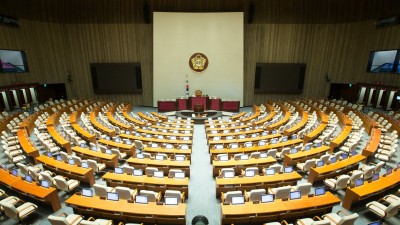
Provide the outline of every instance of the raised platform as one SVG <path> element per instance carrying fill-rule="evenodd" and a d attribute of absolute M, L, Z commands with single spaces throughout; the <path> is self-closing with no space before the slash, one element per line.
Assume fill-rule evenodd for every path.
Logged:
<path fill-rule="evenodd" d="M 187 110 L 183 110 L 185 111 L 176 111 L 175 115 L 179 117 L 185 118 L 189 118 L 193 120 L 195 124 L 204 124 L 205 122 L 205 120 L 208 120 L 209 118 L 213 118 L 211 119 L 217 118 L 223 116 L 223 112 L 221 111 L 206 110 L 206 111 L 198 113 L 193 111 Z"/>

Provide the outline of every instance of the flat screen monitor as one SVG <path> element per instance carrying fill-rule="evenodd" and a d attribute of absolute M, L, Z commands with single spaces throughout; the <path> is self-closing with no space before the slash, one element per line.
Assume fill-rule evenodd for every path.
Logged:
<path fill-rule="evenodd" d="M 11 174 L 16 177 L 18 176 L 18 171 L 16 169 L 12 169 L 14 170 L 11 170 Z"/>
<path fill-rule="evenodd" d="M 325 166 L 324 165 L 324 161 L 321 160 L 317 162 L 317 167 Z"/>
<path fill-rule="evenodd" d="M 288 141 L 288 138 L 287 137 L 283 137 L 282 140 L 282 142 L 284 142 Z"/>
<path fill-rule="evenodd" d="M 132 145 L 132 141 L 128 140 L 127 141 L 126 139 L 125 144 L 130 145 Z"/>
<path fill-rule="evenodd" d="M 115 173 L 118 174 L 123 174 L 123 168 L 119 167 L 116 167 L 114 170 Z"/>
<path fill-rule="evenodd" d="M 184 179 L 185 177 L 185 173 L 183 172 L 175 172 L 174 175 L 175 178 Z"/>
<path fill-rule="evenodd" d="M 68 162 L 68 164 L 73 165 L 75 165 L 75 163 L 74 159 L 69 159 Z"/>
<path fill-rule="evenodd" d="M 244 135 L 239 135 L 239 139 L 245 139 L 247 137 Z"/>
<path fill-rule="evenodd" d="M 236 143 L 232 143 L 231 145 L 230 143 L 230 148 L 232 149 L 236 149 L 240 146 Z"/>
<path fill-rule="evenodd" d="M 170 140 L 177 140 L 176 136 L 170 136 Z"/>
<path fill-rule="evenodd" d="M 167 197 L 163 198 L 165 199 L 165 205 L 178 205 L 178 198 L 174 197 Z"/>
<path fill-rule="evenodd" d="M 392 168 L 387 168 L 386 173 L 386 175 L 390 175 L 392 172 Z"/>
<path fill-rule="evenodd" d="M 223 149 L 223 145 L 219 144 L 217 145 L 215 145 L 215 149 Z"/>
<path fill-rule="evenodd" d="M 185 159 L 185 157 L 181 155 L 176 155 L 175 158 L 176 161 L 184 161 Z"/>
<path fill-rule="evenodd" d="M 372 180 L 373 181 L 375 181 L 379 179 L 379 173 L 375 173 L 374 175 L 373 173 Z"/>
<path fill-rule="evenodd" d="M 277 140 L 275 139 L 271 139 L 271 144 L 276 144 L 277 142 Z"/>
<path fill-rule="evenodd" d="M 292 140 L 293 140 L 297 139 L 297 135 L 295 134 L 292 135 Z"/>
<path fill-rule="evenodd" d="M 181 145 L 181 150 L 188 150 L 189 148 L 189 146 L 185 144 L 186 145 Z"/>
<path fill-rule="evenodd" d="M 234 178 L 235 174 L 233 171 L 226 171 L 228 172 L 224 172 L 224 178 Z"/>
<path fill-rule="evenodd" d="M 261 202 L 264 203 L 273 202 L 274 200 L 274 195 L 272 194 L 265 194 L 261 195 Z"/>
<path fill-rule="evenodd" d="M 321 187 L 322 188 L 315 188 L 315 196 L 324 195 L 326 191 L 325 192 L 325 188 Z"/>
<path fill-rule="evenodd" d="M 400 168 L 400 162 L 397 163 L 397 168 Z"/>
<path fill-rule="evenodd" d="M 344 160 L 348 158 L 348 153 L 342 153 L 342 159 Z"/>
<path fill-rule="evenodd" d="M 107 135 L 105 139 L 107 140 L 110 140 L 110 137 L 108 136 Z"/>
<path fill-rule="evenodd" d="M 136 156 L 136 158 L 141 159 L 145 158 L 143 157 L 145 156 L 141 153 L 137 153 Z"/>
<path fill-rule="evenodd" d="M 56 160 L 61 162 L 62 160 L 62 159 L 61 155 L 57 155 L 56 158 Z"/>
<path fill-rule="evenodd" d="M 91 150 L 95 151 L 99 150 L 97 148 L 97 146 L 92 146 Z"/>
<path fill-rule="evenodd" d="M 290 192 L 290 200 L 300 199 L 301 197 L 301 191 L 292 191 L 294 192 Z"/>
<path fill-rule="evenodd" d="M 244 196 L 234 196 L 236 197 L 232 197 L 231 203 L 233 204 L 231 205 L 237 205 L 244 204 L 245 202 Z"/>
<path fill-rule="evenodd" d="M 274 130 L 273 129 L 272 134 L 276 134 L 277 132 L 278 131 Z"/>
<path fill-rule="evenodd" d="M 352 156 L 353 156 L 357 155 L 357 151 L 355 150 L 352 151 Z"/>
<path fill-rule="evenodd" d="M 298 152 L 299 151 L 295 148 L 294 148 L 290 150 L 291 154 L 294 154 Z"/>
<path fill-rule="evenodd" d="M 267 158 L 268 157 L 267 153 L 263 152 L 264 153 L 260 153 L 260 158 Z"/>
<path fill-rule="evenodd" d="M 233 136 L 228 136 L 227 135 L 226 140 L 233 140 Z"/>
<path fill-rule="evenodd" d="M 156 155 L 155 158 L 155 160 L 160 160 L 160 161 L 164 160 L 164 159 L 163 155 Z"/>
<path fill-rule="evenodd" d="M 118 201 L 119 201 L 119 197 L 118 193 L 114 192 L 107 192 L 107 200 Z"/>
<path fill-rule="evenodd" d="M 293 172 L 293 167 L 291 166 L 287 167 L 285 167 L 284 170 L 285 173 L 289 173 Z"/>
<path fill-rule="evenodd" d="M 252 147 L 253 146 L 252 142 L 247 142 L 246 144 L 245 142 L 245 147 Z"/>
<path fill-rule="evenodd" d="M 7 170 L 7 166 L 5 164 L 1 164 L 1 168 L 4 170 Z"/>
<path fill-rule="evenodd" d="M 266 175 L 274 175 L 275 174 L 275 170 L 273 169 L 266 169 Z"/>
<path fill-rule="evenodd" d="M 245 176 L 248 177 L 254 177 L 255 175 L 255 171 L 253 170 L 249 170 L 245 171 Z"/>
<path fill-rule="evenodd" d="M 32 183 L 32 177 L 29 175 L 25 175 L 24 180 L 30 183 Z"/>
<path fill-rule="evenodd" d="M 266 145 L 266 141 L 261 141 L 257 144 L 260 146 L 265 146 Z"/>
<path fill-rule="evenodd" d="M 148 204 L 148 196 L 140 195 L 136 195 L 135 200 L 136 203 L 143 204 Z"/>
<path fill-rule="evenodd" d="M 310 145 L 306 145 L 304 149 L 306 150 L 306 151 L 311 149 L 311 146 Z"/>
<path fill-rule="evenodd" d="M 369 225 L 382 225 L 382 222 L 380 221 L 375 221 L 373 222 L 367 224 Z"/>
<path fill-rule="evenodd" d="M 163 171 L 154 171 L 153 176 L 159 178 L 163 178 L 164 176 L 164 175 Z"/>
<path fill-rule="evenodd" d="M 82 168 L 88 168 L 88 163 L 86 162 L 82 162 L 81 164 Z"/>
<path fill-rule="evenodd" d="M 83 188 L 82 191 L 82 196 L 89 197 L 93 197 L 93 190 L 91 189 Z"/>
<path fill-rule="evenodd" d="M 134 169 L 133 174 L 135 176 L 142 176 L 143 174 L 143 170 L 139 169 Z"/>
<path fill-rule="evenodd" d="M 173 145 L 171 144 L 166 144 L 165 147 L 167 149 L 173 149 Z"/>
<path fill-rule="evenodd" d="M 371 50 L 370 55 L 367 68 L 367 72 L 376 73 L 399 73 L 398 64 L 398 57 L 399 51 L 395 49 L 391 50 L 372 51 Z M 396 63 L 396 59 L 397 57 L 397 61 Z"/>
<path fill-rule="evenodd" d="M 322 146 L 322 142 L 317 142 L 316 147 L 321 147 Z"/>
<path fill-rule="evenodd" d="M 364 184 L 364 180 L 361 178 L 359 179 L 357 179 L 356 182 L 355 186 L 357 187 L 363 185 Z"/>
<path fill-rule="evenodd" d="M 86 147 L 84 143 L 81 143 L 80 146 L 81 148 L 85 148 Z"/>
<path fill-rule="evenodd" d="M 249 156 L 247 155 L 241 155 L 240 158 L 242 160 L 248 160 L 249 158 Z"/>
<path fill-rule="evenodd" d="M 151 143 L 151 147 L 154 148 L 158 148 L 158 144 L 156 143 Z"/>
<path fill-rule="evenodd" d="M 47 154 L 46 155 L 50 158 L 52 158 L 52 153 L 51 152 L 47 152 Z"/>
<path fill-rule="evenodd" d="M 112 153 L 113 152 L 109 149 L 106 149 L 105 153 L 111 155 Z"/>
<path fill-rule="evenodd" d="M 120 138 L 116 138 L 115 141 L 116 142 L 118 143 L 122 141 L 121 140 Z"/>
<path fill-rule="evenodd" d="M 183 138 L 184 141 L 189 141 L 191 139 L 187 136 L 186 136 L 184 137 Z"/>
<path fill-rule="evenodd" d="M 128 135 L 130 135 L 132 133 L 129 131 L 124 132 Z M 129 125 L 128 122 L 127 125 Z"/>
<path fill-rule="evenodd" d="M 214 141 L 218 141 L 222 139 L 218 136 L 219 137 L 214 137 L 213 139 Z"/>
<path fill-rule="evenodd" d="M 331 164 L 332 164 L 336 162 L 336 158 L 334 157 L 333 156 L 330 160 Z"/>
<path fill-rule="evenodd" d="M 42 180 L 41 182 L 41 186 L 45 188 L 49 188 L 50 184 L 49 181 L 45 180 Z"/>

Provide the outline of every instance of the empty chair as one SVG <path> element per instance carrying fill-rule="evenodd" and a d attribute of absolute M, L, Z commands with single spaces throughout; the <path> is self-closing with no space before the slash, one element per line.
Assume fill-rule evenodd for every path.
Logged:
<path fill-rule="evenodd" d="M 112 225 L 113 223 L 113 221 L 112 220 L 102 219 L 94 219 L 93 217 L 89 217 L 86 221 L 85 219 L 80 222 L 79 225 Z"/>
<path fill-rule="evenodd" d="M 316 160 L 314 159 L 308 159 L 310 160 L 306 160 L 306 162 L 302 163 L 297 163 L 296 167 L 302 171 L 304 172 L 308 172 L 309 171 L 311 167 L 315 167 L 316 163 Z"/>
<path fill-rule="evenodd" d="M 107 196 L 107 192 L 113 192 L 114 190 L 114 188 L 105 186 L 105 185 L 98 184 L 94 184 L 93 187 L 94 191 L 94 195 L 97 196 L 103 197 L 105 198 Z"/>
<path fill-rule="evenodd" d="M 235 160 L 240 160 L 242 156 L 245 156 L 245 154 L 241 153 L 237 153 L 239 154 L 235 154 L 234 157 Z"/>
<path fill-rule="evenodd" d="M 64 212 L 62 213 L 61 213 L 56 216 L 51 215 L 47 218 L 51 224 L 52 225 L 78 225 L 83 220 L 83 216 L 75 214 L 68 214 Z"/>
<path fill-rule="evenodd" d="M 375 166 L 366 166 L 366 168 L 362 171 L 363 173 L 362 177 L 364 180 L 368 180 L 372 178 L 373 174 L 374 174 Z"/>
<path fill-rule="evenodd" d="M 185 192 L 180 193 L 182 192 L 178 190 L 166 190 L 164 196 L 165 197 L 175 197 L 179 200 L 177 201 L 183 203 L 185 202 Z"/>
<path fill-rule="evenodd" d="M 1 196 L 5 198 L 0 201 L 0 212 L 3 213 L 4 209 L 2 206 L 3 203 L 8 203 L 14 205 L 16 205 L 19 201 L 20 203 L 20 199 L 18 197 L 12 196 L 8 196 L 2 189 L 1 192 Z"/>
<path fill-rule="evenodd" d="M 248 167 L 243 171 L 242 169 L 242 175 L 244 175 L 249 171 L 254 173 L 254 175 L 258 175 L 259 174 L 259 170 L 258 167 Z"/>
<path fill-rule="evenodd" d="M 43 171 L 39 173 L 33 168 L 28 168 L 29 174 L 33 179 L 33 180 L 37 181 L 41 181 L 43 178 L 44 177 L 40 174 L 46 173 L 50 176 L 53 176 L 53 173 L 50 171 Z"/>
<path fill-rule="evenodd" d="M 358 170 L 355 170 L 351 172 L 350 178 L 348 182 L 348 184 L 350 187 L 354 187 L 355 185 L 356 180 L 360 178 L 361 178 L 361 177 L 363 174 L 363 172 Z"/>
<path fill-rule="evenodd" d="M 226 204 L 230 204 L 232 201 L 232 197 L 239 197 L 243 196 L 242 192 L 240 191 L 229 191 L 225 193 L 221 193 L 221 202 Z"/>
<path fill-rule="evenodd" d="M 284 187 L 270 188 L 268 189 L 268 193 L 270 194 L 274 194 L 276 199 L 279 199 L 288 198 L 290 194 L 291 190 L 291 186 L 282 186 Z"/>
<path fill-rule="evenodd" d="M 183 171 L 179 169 L 170 169 L 168 175 L 168 177 L 174 177 L 175 176 L 175 172 L 176 174 L 178 171 L 178 173 Z"/>
<path fill-rule="evenodd" d="M 145 146 L 140 140 L 136 140 L 134 141 L 135 147 L 135 149 L 141 151 L 145 148 Z"/>
<path fill-rule="evenodd" d="M 381 202 L 383 199 L 380 200 L 371 202 L 366 205 L 367 209 L 369 210 L 378 216 L 382 219 L 386 219 L 395 216 L 398 212 L 400 205 L 400 201 L 395 201 L 391 203 L 387 206 L 381 203 Z"/>
<path fill-rule="evenodd" d="M 134 167 L 126 165 L 121 168 L 123 168 L 123 172 L 127 174 L 133 174 L 134 168 Z"/>
<path fill-rule="evenodd" d="M 160 201 L 162 196 L 161 197 L 161 192 L 158 192 L 146 190 L 140 190 L 140 195 L 142 195 L 147 196 L 148 200 L 148 202 L 158 202 Z"/>
<path fill-rule="evenodd" d="M 167 154 L 163 153 L 158 153 L 158 155 L 157 153 L 155 157 L 162 158 L 163 160 L 167 160 L 168 158 Z"/>
<path fill-rule="evenodd" d="M 253 152 L 250 154 L 250 158 L 259 159 L 260 157 L 260 152 Z"/>
<path fill-rule="evenodd" d="M 137 193 L 137 191 L 136 189 L 134 190 L 127 187 L 122 187 L 118 186 L 115 188 L 115 192 L 117 192 L 119 196 L 119 199 L 133 200 Z"/>
<path fill-rule="evenodd" d="M 65 161 L 63 162 L 68 163 L 69 159 L 71 159 L 70 155 L 69 155 L 65 152 L 60 152 L 61 158 L 62 156 L 62 161 Z"/>
<path fill-rule="evenodd" d="M 74 163 L 78 166 L 82 166 L 82 162 L 88 162 L 86 160 L 82 160 L 79 156 L 72 155 L 71 157 L 74 161 Z"/>
<path fill-rule="evenodd" d="M 41 171 L 41 168 L 37 166 L 29 166 L 22 163 L 18 163 L 16 164 L 20 170 L 20 172 L 24 175 L 30 174 L 29 173 L 29 167 L 32 170 L 36 170 L 34 171 L 39 172 Z"/>
<path fill-rule="evenodd" d="M 225 177 L 225 173 L 229 173 L 230 172 L 235 173 L 234 169 L 232 168 L 222 168 L 220 171 L 220 176 Z"/>
<path fill-rule="evenodd" d="M 277 150 L 278 149 L 271 149 L 267 151 L 267 157 L 270 156 L 274 158 L 276 158 Z"/>
<path fill-rule="evenodd" d="M 301 191 L 301 195 L 308 195 L 311 189 L 312 185 L 312 184 L 308 182 L 306 183 L 296 184 L 298 185 L 291 187 L 292 191 Z"/>
<path fill-rule="evenodd" d="M 80 182 L 77 180 L 69 179 L 65 177 L 58 175 L 54 177 L 54 181 L 55 179 L 57 189 L 59 189 L 63 191 L 68 192 L 74 189 L 78 186 Z"/>
<path fill-rule="evenodd" d="M 283 147 L 281 151 L 276 153 L 276 157 L 280 159 L 283 159 L 285 155 L 289 153 L 290 152 L 290 148 L 289 147 L 285 147 L 284 149 Z"/>
<path fill-rule="evenodd" d="M 151 159 L 152 157 L 153 156 L 149 153 L 144 152 L 142 153 L 144 158 L 147 158 Z"/>
<path fill-rule="evenodd" d="M 152 167 L 146 167 L 145 170 L 145 174 L 148 176 L 153 176 L 154 174 L 154 172 L 158 171 L 158 168 Z"/>
<path fill-rule="evenodd" d="M 127 157 L 127 154 L 126 153 L 122 153 L 117 149 L 110 149 L 112 153 L 113 154 L 117 155 L 118 159 L 123 159 Z"/>
<path fill-rule="evenodd" d="M 332 223 L 330 224 L 341 225 L 353 225 L 355 221 L 359 216 L 357 213 L 354 213 L 350 215 L 341 210 L 340 210 L 336 213 L 329 213 L 322 216 L 322 219 L 327 220 L 328 220 Z M 341 213 L 345 215 L 343 217 L 338 214 Z"/>
<path fill-rule="evenodd" d="M 228 159 L 228 154 L 218 154 L 217 157 L 218 162 L 219 161 L 223 161 L 221 159 L 225 158 Z"/>
<path fill-rule="evenodd" d="M 52 186 L 52 187 L 56 186 L 56 183 L 54 179 L 51 174 L 47 173 L 49 172 L 43 171 L 45 172 L 41 172 L 40 175 L 42 176 L 42 180 L 45 180 L 49 182 L 50 186 Z"/>
<path fill-rule="evenodd" d="M 98 163 L 94 160 L 90 159 L 87 160 L 88 166 L 90 168 L 92 168 L 95 173 L 98 172 L 99 172 L 105 169 L 106 167 L 107 166 L 103 163 Z"/>
<path fill-rule="evenodd" d="M 323 220 L 316 216 L 317 217 L 314 217 L 314 219 L 311 218 L 307 218 L 299 219 L 296 221 L 296 225 L 331 225 L 331 222 L 328 220 Z M 320 220 L 314 220 L 316 218 L 317 218 Z"/>
<path fill-rule="evenodd" d="M 283 171 L 282 170 L 283 166 L 278 164 L 274 164 L 274 165 L 269 166 L 269 169 L 274 169 L 275 173 L 279 173 Z"/>
<path fill-rule="evenodd" d="M 1 204 L 1 205 L 4 210 L 5 215 L 10 218 L 19 221 L 21 224 L 21 221 L 25 219 L 34 212 L 35 212 L 38 207 L 35 204 L 28 202 L 23 203 L 23 204 L 16 208 L 13 204 L 6 202 L 5 202 Z M 21 202 L 23 201 L 21 200 L 20 200 Z"/>
<path fill-rule="evenodd" d="M 345 174 L 343 174 L 339 176 L 338 175 L 337 179 L 332 178 L 324 180 L 324 184 L 331 189 L 336 191 L 337 190 L 341 190 L 346 188 L 350 178 L 350 176 Z"/>
<path fill-rule="evenodd" d="M 244 194 L 246 201 L 261 201 L 261 195 L 266 194 L 266 190 L 264 189 L 254 189 L 248 192 L 246 191 L 244 191 Z"/>

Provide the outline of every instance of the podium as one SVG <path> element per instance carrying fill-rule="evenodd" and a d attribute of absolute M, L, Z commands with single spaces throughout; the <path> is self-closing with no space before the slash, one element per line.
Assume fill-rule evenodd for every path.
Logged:
<path fill-rule="evenodd" d="M 190 107 L 190 109 L 194 111 L 195 105 L 202 105 L 204 109 L 208 109 L 207 104 L 209 100 L 209 97 L 207 96 L 191 96 L 193 97 L 189 97 Z"/>

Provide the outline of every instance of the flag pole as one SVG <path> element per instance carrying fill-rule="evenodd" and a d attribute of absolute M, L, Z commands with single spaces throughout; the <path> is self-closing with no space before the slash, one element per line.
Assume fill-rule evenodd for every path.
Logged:
<path fill-rule="evenodd" d="M 186 73 L 186 98 L 190 97 L 189 96 L 189 85 L 188 76 Z"/>

